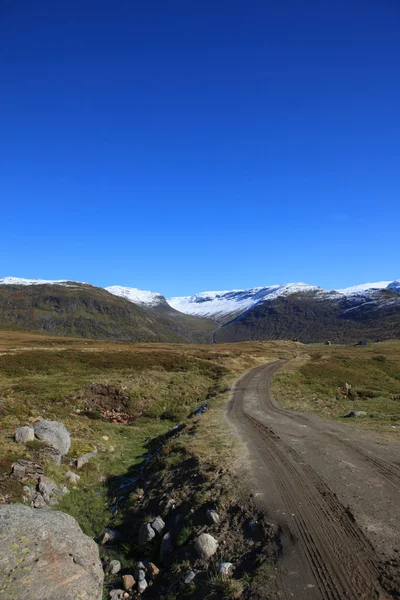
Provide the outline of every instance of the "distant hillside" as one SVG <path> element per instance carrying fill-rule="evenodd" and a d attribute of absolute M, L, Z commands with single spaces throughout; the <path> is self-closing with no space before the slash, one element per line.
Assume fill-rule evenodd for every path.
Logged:
<path fill-rule="evenodd" d="M 166 309 L 149 309 L 139 306 L 124 298 L 114 295 L 102 288 L 75 282 L 33 282 L 7 279 L 0 281 L 0 326 L 20 327 L 26 329 L 64 336 L 75 336 L 108 340 L 152 342 L 196 342 L 209 341 L 210 336 L 207 332 L 213 327 L 202 320 L 178 314 L 166 304 Z"/>
<path fill-rule="evenodd" d="M 233 342 L 251 340 L 296 339 L 305 343 L 329 341 L 336 343 L 356 343 L 362 339 L 382 340 L 400 337 L 400 295 L 393 289 L 385 289 L 369 293 L 367 298 L 356 294 L 345 296 L 322 294 L 317 292 L 297 293 L 256 304 L 216 331 L 215 342 Z"/>

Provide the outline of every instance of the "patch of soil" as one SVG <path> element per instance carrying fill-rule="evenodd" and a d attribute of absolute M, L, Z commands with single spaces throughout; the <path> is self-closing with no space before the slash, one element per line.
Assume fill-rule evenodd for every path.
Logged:
<path fill-rule="evenodd" d="M 127 412 L 130 398 L 128 393 L 112 385 L 95 383 L 85 386 L 79 397 L 85 404 L 88 409 L 94 410 L 96 409 L 102 411 Z"/>

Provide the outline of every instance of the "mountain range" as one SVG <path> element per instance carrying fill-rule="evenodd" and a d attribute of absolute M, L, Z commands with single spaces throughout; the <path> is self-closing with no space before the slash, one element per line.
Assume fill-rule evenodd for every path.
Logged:
<path fill-rule="evenodd" d="M 191 296 L 166 298 L 161 294 L 124 286 L 97 287 L 86 283 L 60 280 L 50 281 L 7 277 L 0 280 L 0 325 L 4 328 L 9 326 L 61 335 L 128 341 L 144 341 L 200 343 L 280 339 L 297 339 L 305 343 L 325 341 L 354 343 L 362 339 L 387 339 L 400 337 L 400 280 L 375 282 L 336 290 L 325 290 L 319 287 L 303 283 L 276 285 L 239 290 L 204 292 Z"/>

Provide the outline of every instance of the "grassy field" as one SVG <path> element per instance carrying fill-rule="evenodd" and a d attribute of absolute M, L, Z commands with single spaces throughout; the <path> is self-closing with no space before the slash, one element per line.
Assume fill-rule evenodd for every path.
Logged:
<path fill-rule="evenodd" d="M 299 358 L 287 364 L 273 379 L 273 393 L 282 406 L 305 412 L 313 412 L 324 418 L 328 418 L 346 422 L 346 415 L 353 411 L 365 411 L 368 416 L 354 420 L 358 426 L 395 435 L 400 432 L 400 341 L 374 343 L 364 346 L 337 346 L 311 345 L 303 348 Z"/>
<path fill-rule="evenodd" d="M 192 450 L 207 460 L 212 460 L 232 449 L 232 441 L 221 421 L 221 415 L 227 400 L 227 388 L 235 378 L 252 366 L 279 356 L 291 356 L 290 344 L 281 343 L 202 346 L 163 344 L 124 344 L 52 337 L 21 332 L 1 331 L 0 339 L 0 476 L 9 472 L 12 462 L 19 458 L 37 458 L 37 449 L 15 444 L 13 437 L 16 428 L 38 417 L 62 421 L 70 432 L 72 440 L 70 456 L 78 456 L 96 447 L 100 453 L 82 472 L 81 485 L 64 499 L 59 507 L 75 516 L 85 531 L 92 536 L 99 536 L 111 514 L 103 480 L 125 472 L 139 463 L 147 452 L 146 440 L 161 435 L 180 422 L 184 422 L 194 410 L 211 398 L 218 409 L 207 414 L 204 420 L 207 425 L 199 429 L 199 435 L 187 440 Z M 102 418 L 99 410 L 88 405 L 93 399 L 88 391 L 99 385 L 106 390 L 102 403 L 116 405 L 113 396 L 107 397 L 108 389 L 120 391 L 124 402 L 124 412 L 132 416 L 129 424 L 118 424 Z M 0 499 L 21 499 L 22 485 L 0 480 Z M 52 477 L 61 484 L 69 467 L 49 466 Z"/>

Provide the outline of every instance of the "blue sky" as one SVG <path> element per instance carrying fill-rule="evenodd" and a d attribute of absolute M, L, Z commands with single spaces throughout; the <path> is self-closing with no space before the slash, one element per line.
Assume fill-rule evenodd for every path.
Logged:
<path fill-rule="evenodd" d="M 170 295 L 298 281 L 331 287 L 400 277 L 400 4 L 395 0 L 370 1 L 227 0 L 192 2 L 185 0 L 58 0 L 37 2 L 2 0 L 0 7 L 0 195 L 1 207 L 0 276 L 77 279 L 104 286 L 118 284 L 154 290 Z"/>

